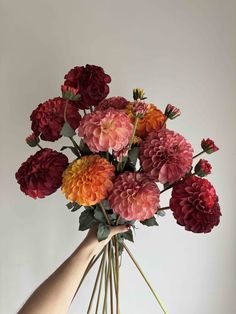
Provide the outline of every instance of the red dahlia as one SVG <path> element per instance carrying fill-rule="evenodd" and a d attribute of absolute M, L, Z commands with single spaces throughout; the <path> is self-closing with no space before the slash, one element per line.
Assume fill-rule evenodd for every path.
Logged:
<path fill-rule="evenodd" d="M 39 151 L 34 155 L 30 156 L 21 166 L 15 175 L 18 182 L 22 191 L 27 195 L 33 198 L 42 198 L 53 193 L 61 186 L 62 180 L 62 175 L 68 164 L 68 158 L 63 154 L 58 152 L 51 149 L 46 148 Z"/>
<path fill-rule="evenodd" d="M 84 66 L 77 66 L 69 71 L 65 76 L 65 80 L 64 85 L 70 86 L 74 88 L 79 88 L 79 92 L 81 96 L 77 103 L 80 109 L 86 109 L 90 106 L 97 106 L 99 102 L 106 98 L 109 92 L 109 87 L 107 84 L 111 82 L 111 79 L 109 75 L 107 75 L 101 67 L 93 65 L 88 65 Z"/>
<path fill-rule="evenodd" d="M 32 123 L 31 128 L 36 136 L 40 136 L 42 140 L 50 141 L 52 142 L 57 140 L 61 137 L 60 132 L 63 126 L 64 122 L 64 114 L 66 102 L 62 97 L 56 97 L 58 98 L 51 99 L 40 104 L 32 113 L 30 117 Z M 67 120 L 70 125 L 74 130 L 78 127 L 81 117 L 79 113 L 77 108 L 69 101 L 67 105 L 66 116 Z"/>
<path fill-rule="evenodd" d="M 219 224 L 221 214 L 220 209 L 218 202 L 218 198 L 215 190 L 211 183 L 206 179 L 200 178 L 196 176 L 190 176 L 180 182 L 173 187 L 172 196 L 170 200 L 170 207 L 176 220 L 179 225 L 185 226 L 185 229 L 196 233 L 207 233 L 211 231 L 213 227 Z"/>

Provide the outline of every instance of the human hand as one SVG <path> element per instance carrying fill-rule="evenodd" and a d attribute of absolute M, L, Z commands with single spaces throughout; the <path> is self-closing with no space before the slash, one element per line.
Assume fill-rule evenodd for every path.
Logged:
<path fill-rule="evenodd" d="M 110 232 L 108 238 L 104 240 L 99 242 L 97 238 L 97 234 L 98 224 L 95 224 L 89 231 L 87 234 L 87 235 L 83 241 L 82 240 L 81 246 L 85 248 L 86 247 L 90 249 L 93 256 L 99 253 L 109 242 L 112 238 L 114 236 L 117 234 L 126 232 L 131 228 L 129 227 L 131 226 L 127 225 L 109 226 L 110 230 Z"/>

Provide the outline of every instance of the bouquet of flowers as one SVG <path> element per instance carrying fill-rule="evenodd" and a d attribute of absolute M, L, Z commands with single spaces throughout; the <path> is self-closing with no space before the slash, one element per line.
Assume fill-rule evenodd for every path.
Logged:
<path fill-rule="evenodd" d="M 163 112 L 153 104 L 148 103 L 143 89 L 137 88 L 133 89 L 133 101 L 120 96 L 107 98 L 111 79 L 100 66 L 91 65 L 73 67 L 66 75 L 64 83 L 61 87 L 62 95 L 39 104 L 30 117 L 32 134 L 25 139 L 28 145 L 40 149 L 22 164 L 16 174 L 16 178 L 22 192 L 35 199 L 50 195 L 60 188 L 69 202 L 66 207 L 73 212 L 80 210 L 79 230 L 86 230 L 96 225 L 98 242 L 108 238 L 111 226 L 123 224 L 128 226 L 128 231 L 113 237 L 103 251 L 93 258 L 86 271 L 85 276 L 96 262 L 101 259 L 87 314 L 91 312 L 95 295 L 97 290 L 96 314 L 97 313 L 103 296 L 102 314 L 107 312 L 109 302 L 111 312 L 120 313 L 119 300 L 119 277 L 120 259 L 124 250 L 128 253 L 137 268 L 143 277 L 164 313 L 167 312 L 126 244 L 126 240 L 133 242 L 133 233 L 138 223 L 148 226 L 157 226 L 158 217 L 164 216 L 166 210 L 171 210 L 177 223 L 189 231 L 197 233 L 207 233 L 219 224 L 221 213 L 215 188 L 205 177 L 211 173 L 211 165 L 207 160 L 201 159 L 194 164 L 195 159 L 204 153 L 209 154 L 216 152 L 218 148 L 211 139 L 202 139 L 200 152 L 194 156 L 192 146 L 183 136 L 167 127 L 167 122 L 177 117 L 182 113 L 175 106 L 168 104 Z M 68 145 L 61 148 L 62 153 L 43 146 L 48 142 L 58 141 L 62 136 L 68 138 Z M 160 206 L 161 194 L 172 188 L 171 197 L 168 206 Z M 74 155 L 74 159 L 69 162 L 68 157 L 63 153 L 69 149 Z M 116 307 L 113 303 L 113 293 L 115 294 Z"/>

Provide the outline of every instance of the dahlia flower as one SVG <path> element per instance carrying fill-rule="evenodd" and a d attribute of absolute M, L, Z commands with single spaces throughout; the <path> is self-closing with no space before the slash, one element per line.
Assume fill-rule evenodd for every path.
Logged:
<path fill-rule="evenodd" d="M 143 173 L 131 172 L 126 171 L 118 176 L 115 181 L 113 187 L 112 191 L 108 198 L 109 203 L 114 212 L 118 214 L 123 218 L 127 220 L 138 220 L 142 221 L 151 218 L 155 214 L 158 209 L 159 205 L 160 191 L 155 182 L 151 180 Z"/>
<path fill-rule="evenodd" d="M 146 113 L 144 117 L 139 119 L 135 135 L 144 138 L 152 131 L 161 129 L 165 120 L 165 116 L 160 110 L 155 107 L 155 105 L 150 104 Z M 128 115 L 132 123 L 134 124 L 135 118 L 132 113 L 133 103 L 129 103 L 126 107 L 125 111 L 127 115 Z"/>
<path fill-rule="evenodd" d="M 83 118 L 78 129 L 79 136 L 84 137 L 84 141 L 92 152 L 106 151 L 110 148 L 116 151 L 120 150 L 128 144 L 132 134 L 133 126 L 126 114 L 121 111 L 110 108 L 103 111 L 96 111 L 86 115 Z"/>
<path fill-rule="evenodd" d="M 200 178 L 196 176 L 191 176 L 181 181 L 173 187 L 172 196 L 170 200 L 170 207 L 176 220 L 179 225 L 185 226 L 185 229 L 197 233 L 207 233 L 211 231 L 213 227 L 219 224 L 221 214 L 215 189 L 207 179 Z"/>
<path fill-rule="evenodd" d="M 57 97 L 58 98 L 51 99 L 43 103 L 39 104 L 37 108 L 33 111 L 30 117 L 32 123 L 31 128 L 37 137 L 39 135 L 42 140 L 51 141 L 56 141 L 61 137 L 60 132 L 64 124 L 64 114 L 66 102 L 63 98 Z M 74 106 L 72 102 L 68 102 L 67 104 L 66 117 L 69 124 L 74 130 L 78 127 L 81 117 L 79 113 L 77 108 Z"/>
<path fill-rule="evenodd" d="M 201 177 L 203 177 L 209 175 L 211 172 L 212 167 L 210 163 L 206 160 L 202 159 L 200 159 L 198 163 L 196 165 L 194 169 L 195 174 Z"/>
<path fill-rule="evenodd" d="M 112 181 L 115 175 L 115 167 L 109 163 L 106 159 L 101 157 L 98 155 L 89 155 L 76 160 L 70 164 L 63 174 L 62 191 L 69 200 L 75 202 L 79 203 L 81 205 L 88 206 L 93 205 L 97 203 L 106 198 L 108 194 L 111 190 L 113 185 Z"/>
<path fill-rule="evenodd" d="M 46 148 L 39 151 L 34 155 L 30 156 L 21 166 L 15 175 L 18 182 L 22 191 L 27 195 L 33 198 L 42 198 L 53 193 L 60 187 L 62 180 L 62 173 L 66 168 L 68 164 L 68 158 L 63 154 L 58 152 L 51 149 Z"/>
<path fill-rule="evenodd" d="M 81 96 L 77 103 L 80 109 L 87 109 L 90 105 L 97 106 L 99 102 L 106 98 L 109 92 L 109 88 L 108 84 L 112 81 L 109 75 L 105 74 L 103 68 L 93 65 L 88 65 L 84 66 L 77 66 L 69 71 L 65 76 L 65 80 L 64 85 L 70 86 L 75 88 L 79 88 L 79 92 Z"/>
<path fill-rule="evenodd" d="M 214 153 L 215 152 L 219 150 L 219 148 L 215 145 L 214 141 L 208 138 L 209 139 L 203 139 L 201 142 L 201 146 L 204 151 L 208 154 Z"/>
<path fill-rule="evenodd" d="M 175 132 L 168 129 L 161 129 L 163 130 L 155 131 L 151 132 L 141 144 L 140 147 L 140 153 L 139 158 L 144 172 L 151 178 L 155 180 L 159 181 L 163 184 L 168 183 L 170 184 L 178 180 L 189 171 L 192 164 L 193 150 L 191 144 L 187 142 L 185 138 L 181 135 Z"/>
<path fill-rule="evenodd" d="M 101 101 L 95 109 L 98 110 L 102 111 L 107 109 L 110 108 L 119 109 L 121 110 L 126 108 L 128 102 L 124 97 L 116 96 L 114 97 L 107 98 Z"/>
<path fill-rule="evenodd" d="M 75 101 L 79 99 L 80 98 L 79 89 L 80 88 L 74 88 L 70 86 L 65 85 L 61 85 L 62 98 L 63 97 L 65 99 Z"/>
<path fill-rule="evenodd" d="M 134 116 L 139 118 L 143 118 L 146 114 L 148 111 L 150 105 L 144 102 L 145 101 L 134 101 L 133 104 L 132 111 Z"/>

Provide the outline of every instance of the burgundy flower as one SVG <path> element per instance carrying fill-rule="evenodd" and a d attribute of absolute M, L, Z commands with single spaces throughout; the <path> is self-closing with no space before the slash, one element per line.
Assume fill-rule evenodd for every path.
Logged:
<path fill-rule="evenodd" d="M 20 186 L 20 189 L 27 195 L 33 198 L 42 198 L 53 193 L 61 186 L 62 180 L 62 175 L 68 164 L 68 158 L 63 154 L 58 152 L 51 149 L 46 148 L 39 151 L 34 155 L 30 156 L 20 167 L 16 174 L 16 179 Z"/>
<path fill-rule="evenodd" d="M 33 133 L 27 137 L 26 138 L 26 142 L 29 146 L 33 147 L 37 146 L 37 145 L 39 142 L 40 141 L 38 137 Z"/>
<path fill-rule="evenodd" d="M 214 141 L 208 138 L 209 139 L 203 139 L 201 143 L 201 146 L 204 151 L 209 154 L 213 153 L 219 150 L 219 148 L 215 145 Z"/>
<path fill-rule="evenodd" d="M 173 187 L 172 196 L 170 200 L 170 207 L 176 220 L 179 225 L 185 226 L 185 229 L 197 233 L 207 233 L 211 231 L 213 227 L 219 224 L 221 214 L 220 209 L 218 202 L 218 198 L 215 190 L 211 183 L 206 179 L 200 178 L 196 176 L 190 176 L 180 182 Z"/>
<path fill-rule="evenodd" d="M 109 87 L 107 84 L 111 82 L 111 79 L 109 75 L 107 75 L 101 67 L 93 65 L 88 65 L 84 66 L 77 66 L 69 71 L 65 76 L 65 81 L 64 85 L 70 86 L 75 88 L 79 88 L 81 97 L 77 103 L 80 109 L 86 109 L 90 106 L 97 106 L 99 102 L 106 98 L 109 92 Z"/>
<path fill-rule="evenodd" d="M 96 108 L 96 110 L 105 110 L 112 107 L 112 108 L 121 110 L 125 109 L 128 103 L 128 101 L 123 97 L 117 96 L 113 96 L 115 97 L 110 97 L 105 99 L 100 102 Z"/>
<path fill-rule="evenodd" d="M 134 116 L 139 118 L 143 118 L 147 112 L 150 107 L 150 105 L 146 103 L 145 102 L 140 100 L 137 100 L 132 103 L 132 106 L 133 104 L 132 111 Z"/>
<path fill-rule="evenodd" d="M 198 176 L 203 177 L 209 175 L 211 172 L 212 167 L 210 163 L 206 160 L 202 159 L 200 159 L 198 163 L 196 165 L 194 169 L 195 172 Z"/>
<path fill-rule="evenodd" d="M 52 141 L 52 142 L 57 140 L 61 137 L 60 132 L 64 124 L 64 114 L 66 102 L 63 98 L 57 97 L 58 98 L 51 99 L 45 102 L 40 104 L 32 113 L 30 118 L 32 122 L 31 128 L 36 136 L 40 136 L 42 140 Z M 72 102 L 68 102 L 67 106 L 66 115 L 67 120 L 69 124 L 74 130 L 78 127 L 81 117 L 76 106 L 74 106 Z"/>

